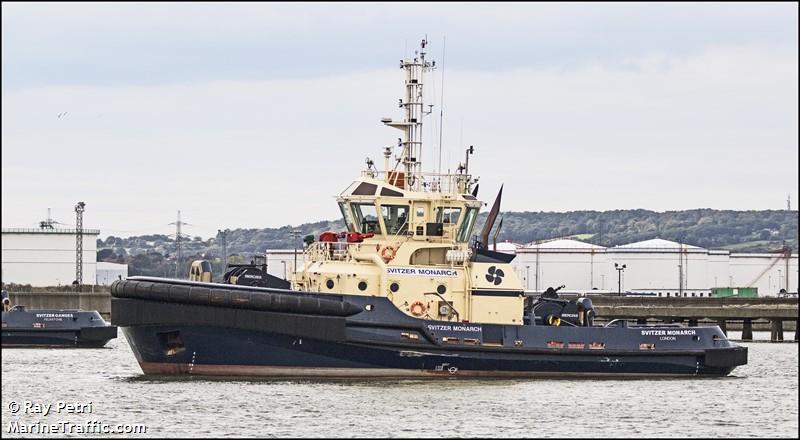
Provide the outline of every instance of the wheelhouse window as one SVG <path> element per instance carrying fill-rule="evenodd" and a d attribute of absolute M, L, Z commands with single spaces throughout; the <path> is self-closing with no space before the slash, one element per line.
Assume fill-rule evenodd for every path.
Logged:
<path fill-rule="evenodd" d="M 471 236 L 472 232 L 478 212 L 479 208 L 468 208 L 468 209 L 465 215 L 465 218 L 458 233 L 458 241 L 463 242 L 467 242 Z"/>
<path fill-rule="evenodd" d="M 384 225 L 388 234 L 390 235 L 405 234 L 408 227 L 408 206 L 400 205 L 381 205 L 381 212 L 383 217 Z"/>
<path fill-rule="evenodd" d="M 357 230 L 362 233 L 370 233 L 381 234 L 380 226 L 375 205 L 371 204 L 352 204 L 353 211 L 355 215 L 356 225 Z"/>
<path fill-rule="evenodd" d="M 352 214 L 348 205 L 344 203 L 340 202 L 339 205 L 341 213 L 342 213 L 345 224 L 348 231 L 355 232 L 356 230 L 356 224 L 354 221 Z"/>
<path fill-rule="evenodd" d="M 457 224 L 461 213 L 461 208 L 441 207 L 436 209 L 436 223 L 442 223 L 446 225 L 453 225 Z"/>

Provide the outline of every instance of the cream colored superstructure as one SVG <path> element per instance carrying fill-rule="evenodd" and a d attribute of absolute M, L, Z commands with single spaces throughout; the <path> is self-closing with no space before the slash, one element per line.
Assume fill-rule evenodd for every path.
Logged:
<path fill-rule="evenodd" d="M 473 179 L 468 170 L 469 148 L 465 163 L 453 174 L 423 173 L 421 161 L 422 151 L 422 119 L 431 111 L 425 112 L 422 92 L 424 73 L 434 65 L 425 61 L 425 40 L 415 58 L 401 61 L 401 67 L 406 70 L 406 93 L 399 105 L 405 109 L 405 119 L 401 121 L 383 120 L 385 124 L 403 131 L 391 169 L 392 147 L 384 148 L 385 171 L 377 171 L 371 161 L 367 161 L 368 169 L 336 198 L 349 232 L 338 234 L 328 233 L 306 248 L 303 266 L 297 268 L 292 278 L 293 289 L 335 294 L 371 295 L 385 297 L 408 315 L 426 319 L 521 325 L 524 301 L 522 285 L 510 264 L 498 261 L 478 262 L 470 243 L 481 203 L 471 193 L 477 179 Z"/>

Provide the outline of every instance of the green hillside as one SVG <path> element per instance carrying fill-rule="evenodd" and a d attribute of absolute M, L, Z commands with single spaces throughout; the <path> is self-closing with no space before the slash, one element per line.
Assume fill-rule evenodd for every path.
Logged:
<path fill-rule="evenodd" d="M 569 237 L 604 246 L 614 246 L 658 237 L 707 248 L 752 252 L 764 252 L 780 248 L 784 240 L 797 252 L 798 246 L 798 212 L 781 210 L 743 211 L 696 209 L 694 210 L 657 212 L 645 210 L 586 211 L 560 212 L 506 212 L 501 214 L 504 220 L 498 240 L 522 243 L 561 237 Z M 98 260 L 130 263 L 130 275 L 174 275 L 175 240 L 165 235 L 145 235 L 126 238 L 110 236 L 105 239 L 98 239 Z M 245 259 L 269 249 L 290 249 L 294 246 L 302 247 L 300 239 L 293 243 L 290 234 L 292 227 L 288 225 L 280 228 L 232 229 L 227 236 L 227 253 Z M 222 237 L 205 238 L 195 237 L 182 242 L 185 261 L 200 257 L 212 260 L 222 255 Z M 299 225 L 301 236 L 312 235 L 317 238 L 322 231 L 344 231 L 344 224 L 340 219 Z M 479 218 L 475 233 L 480 231 L 487 216 L 484 212 Z"/>

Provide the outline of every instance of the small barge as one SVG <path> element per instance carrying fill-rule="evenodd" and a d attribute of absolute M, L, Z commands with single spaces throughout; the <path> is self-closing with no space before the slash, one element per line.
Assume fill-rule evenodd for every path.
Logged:
<path fill-rule="evenodd" d="M 11 306 L 7 291 L 3 290 L 2 295 L 3 306 L 2 319 L 2 348 L 19 347 L 54 347 L 99 348 L 104 347 L 110 340 L 117 337 L 117 327 L 107 323 L 97 311 L 42 309 L 28 309 L 24 306 L 18 305 Z"/>

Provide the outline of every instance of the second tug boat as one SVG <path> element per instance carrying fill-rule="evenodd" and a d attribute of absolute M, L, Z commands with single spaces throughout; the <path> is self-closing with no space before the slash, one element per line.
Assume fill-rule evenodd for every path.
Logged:
<path fill-rule="evenodd" d="M 548 294 L 534 301 L 526 297 L 510 263 L 514 256 L 488 250 L 488 237 L 499 209 L 500 193 L 477 240 L 471 237 L 482 202 L 476 199 L 477 180 L 468 171 L 470 149 L 455 175 L 422 172 L 422 121 L 426 113 L 423 97 L 424 74 L 434 66 L 425 57 L 425 40 L 414 58 L 400 61 L 405 73 L 405 96 L 399 103 L 406 113 L 403 121 L 381 120 L 404 133 L 396 148 L 384 149 L 385 169 L 379 172 L 369 160 L 366 171 L 336 198 L 348 231 L 324 233 L 306 249 L 303 266 L 296 268 L 290 289 L 248 287 L 135 276 L 113 284 L 112 321 L 121 327 L 143 371 L 148 374 L 183 374 L 285 377 L 349 377 L 470 376 L 503 377 L 588 375 L 593 376 L 724 376 L 747 361 L 747 349 L 729 342 L 719 327 L 633 326 L 617 319 L 602 327 L 592 325 L 594 313 L 589 297 L 570 302 Z"/>

